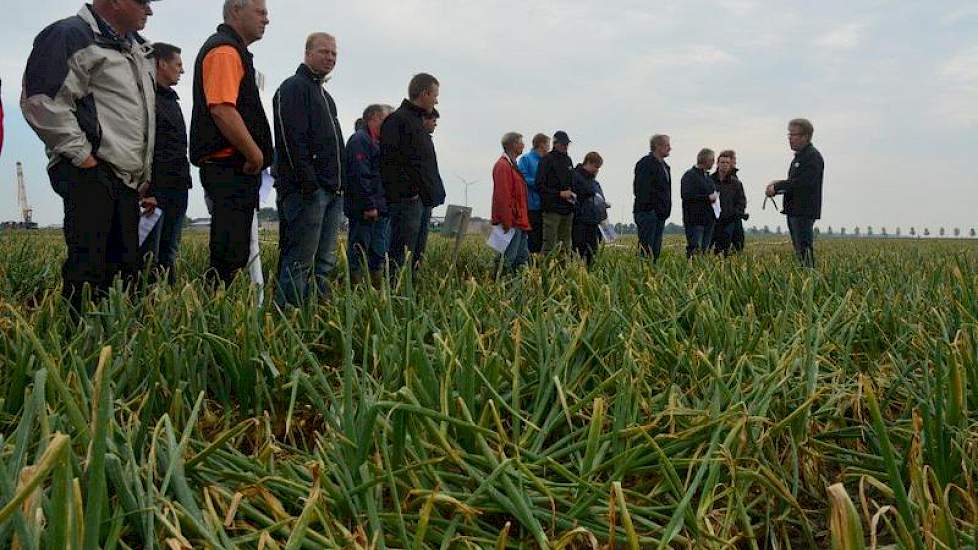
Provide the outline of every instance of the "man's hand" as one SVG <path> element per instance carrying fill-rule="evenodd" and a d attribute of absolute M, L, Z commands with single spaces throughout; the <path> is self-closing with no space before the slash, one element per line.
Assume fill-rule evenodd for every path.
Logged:
<path fill-rule="evenodd" d="M 152 214 L 155 210 L 157 206 L 157 202 L 155 197 L 146 197 L 141 200 L 140 204 L 143 209 L 142 215 L 146 216 Z"/>
<path fill-rule="evenodd" d="M 79 167 L 83 169 L 88 169 L 93 168 L 98 165 L 98 160 L 93 155 L 89 155 L 82 163 Z"/>
<path fill-rule="evenodd" d="M 567 201 L 571 201 L 577 196 L 570 190 L 564 190 L 559 193 L 560 198 L 561 198 Z"/>
<path fill-rule="evenodd" d="M 243 167 L 243 172 L 248 175 L 258 175 L 261 171 L 264 159 L 263 154 L 257 147 L 247 158 Z"/>
<path fill-rule="evenodd" d="M 141 199 L 146 197 L 148 192 L 150 188 L 150 182 L 145 182 L 140 185 L 137 189 L 138 194 Z"/>
<path fill-rule="evenodd" d="M 369 222 L 375 222 L 379 217 L 379 211 L 375 208 L 371 208 L 363 212 L 363 219 Z"/>
<path fill-rule="evenodd" d="M 710 203 L 712 204 L 716 203 L 719 198 L 719 193 L 715 192 L 710 195 L 709 194 Z"/>
<path fill-rule="evenodd" d="M 504 231 L 504 232 L 508 233 L 511 229 L 511 228 L 512 227 L 505 223 L 502 223 L 500 224 Z"/>
<path fill-rule="evenodd" d="M 775 182 L 771 182 L 767 187 L 765 193 L 767 197 L 775 197 L 776 195 Z"/>

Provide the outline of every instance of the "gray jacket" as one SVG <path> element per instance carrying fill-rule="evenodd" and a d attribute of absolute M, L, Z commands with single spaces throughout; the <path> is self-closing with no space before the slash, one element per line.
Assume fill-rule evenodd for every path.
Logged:
<path fill-rule="evenodd" d="M 155 64 L 148 57 L 152 46 L 139 35 L 119 36 L 88 6 L 83 6 L 77 15 L 54 23 L 37 35 L 25 72 L 21 107 L 27 121 L 45 144 L 51 166 L 64 159 L 78 166 L 91 154 L 111 166 L 124 183 L 134 188 L 150 179 L 155 135 Z"/>

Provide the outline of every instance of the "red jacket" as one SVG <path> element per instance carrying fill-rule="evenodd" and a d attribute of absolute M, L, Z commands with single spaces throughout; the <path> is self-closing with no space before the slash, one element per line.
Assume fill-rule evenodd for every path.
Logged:
<path fill-rule="evenodd" d="M 492 204 L 492 224 L 498 224 L 526 231 L 531 229 L 528 213 L 527 196 L 527 185 L 520 171 L 508 157 L 503 154 L 493 167 L 493 180 L 494 184 Z"/>

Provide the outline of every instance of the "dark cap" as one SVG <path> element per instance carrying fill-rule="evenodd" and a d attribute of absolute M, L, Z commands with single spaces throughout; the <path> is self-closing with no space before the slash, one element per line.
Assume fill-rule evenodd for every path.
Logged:
<path fill-rule="evenodd" d="M 567 133 L 562 130 L 560 130 L 554 133 L 553 140 L 556 144 L 557 143 L 566 145 L 572 143 Z"/>

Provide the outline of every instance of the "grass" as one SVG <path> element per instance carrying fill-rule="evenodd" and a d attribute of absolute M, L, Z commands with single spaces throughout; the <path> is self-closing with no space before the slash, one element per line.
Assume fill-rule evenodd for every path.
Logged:
<path fill-rule="evenodd" d="M 747 257 L 686 261 L 674 240 L 657 268 L 636 259 L 630 246 L 604 249 L 590 274 L 580 266 L 535 268 L 516 279 L 494 279 L 493 258 L 478 240 L 464 244 L 457 270 L 452 268 L 450 245 L 436 237 L 418 278 L 404 277 L 397 289 L 352 289 L 339 277 L 330 303 L 287 312 L 258 308 L 246 280 L 213 294 L 198 282 L 206 261 L 206 237 L 188 235 L 176 286 L 151 288 L 137 297 L 115 292 L 77 330 L 67 326 L 58 286 L 63 244 L 58 233 L 0 233 L 0 547 L 41 548 L 824 548 L 975 548 L 978 527 L 975 472 L 978 449 L 978 244 L 972 241 L 822 241 L 816 273 L 795 267 L 787 244 L 773 239 L 754 241 Z M 264 243 L 267 274 L 275 243 Z"/>

